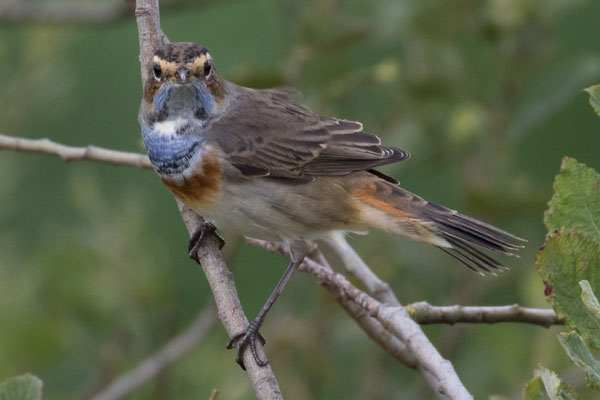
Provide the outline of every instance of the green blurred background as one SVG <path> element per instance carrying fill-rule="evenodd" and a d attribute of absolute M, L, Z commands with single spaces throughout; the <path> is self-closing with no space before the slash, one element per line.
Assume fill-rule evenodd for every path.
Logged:
<path fill-rule="evenodd" d="M 544 307 L 543 285 L 534 268 L 534 257 L 545 236 L 542 218 L 562 156 L 567 155 L 600 170 L 600 122 L 581 89 L 600 81 L 600 2 L 579 0 L 340 1 L 331 0 L 283 1 L 214 1 L 166 0 L 162 2 L 162 28 L 172 41 L 197 41 L 209 47 L 220 73 L 233 82 L 253 87 L 296 86 L 305 94 L 301 102 L 321 113 L 364 122 L 366 130 L 413 153 L 410 161 L 385 168 L 406 188 L 431 200 L 488 221 L 530 240 L 520 259 L 507 259 L 513 270 L 493 278 L 473 274 L 434 248 L 377 232 L 349 240 L 371 267 L 392 286 L 402 303 L 426 300 L 434 304 L 496 305 L 511 304 Z M 201 269 L 186 257 L 187 235 L 172 197 L 152 172 L 88 162 L 66 164 L 56 157 L 1 151 L 0 155 L 0 380 L 29 371 L 45 380 L 45 399 L 87 398 L 181 331 L 212 298 Z M 114 22 L 97 24 L 0 20 L 0 133 L 31 138 L 47 137 L 69 145 L 94 145 L 129 151 L 142 151 L 137 115 L 141 92 L 136 24 L 132 16 Z M 310 276 L 299 273 L 291 282 L 261 330 L 268 339 L 266 350 L 285 396 L 291 399 L 344 399 L 433 398 L 420 376 L 394 360 L 369 339 Z M 560 330 L 517 324 L 495 325 L 425 326 L 425 331 L 444 356 L 451 360 L 465 384 L 478 399 L 495 393 L 516 399 L 540 361 L 585 394 L 583 376 L 574 372 L 555 335 Z M 197 348 L 133 395 L 132 399 L 207 398 L 215 386 L 225 400 L 254 398 L 249 381 L 224 346 L 228 338 L 219 324 Z M 286 261 L 227 234 L 226 251 L 247 316 L 254 317 L 283 272 Z M 59 5 L 113 6 L 109 1 L 57 1 Z"/>

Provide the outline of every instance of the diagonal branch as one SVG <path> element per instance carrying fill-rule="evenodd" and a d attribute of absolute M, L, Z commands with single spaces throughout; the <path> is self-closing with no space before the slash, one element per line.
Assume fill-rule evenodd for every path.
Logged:
<path fill-rule="evenodd" d="M 213 305 L 204 308 L 198 315 L 195 321 L 182 333 L 176 336 L 167 343 L 159 350 L 136 365 L 134 369 L 126 373 L 114 381 L 107 387 L 93 397 L 92 400 L 118 400 L 128 395 L 141 385 L 157 376 L 160 372 L 172 364 L 184 355 L 202 340 L 214 325 L 215 319 L 215 310 Z"/>
<path fill-rule="evenodd" d="M 369 313 L 359 305 L 342 297 L 338 297 L 332 293 L 338 302 L 344 309 L 357 323 L 365 332 L 368 336 L 382 347 L 389 354 L 410 368 L 415 369 L 419 365 L 414 355 L 409 351 L 404 343 L 391 333 L 377 320 L 369 315 Z M 287 258 L 289 255 L 283 246 L 255 239 L 245 238 L 248 243 L 257 245 L 263 247 L 269 251 L 276 252 Z M 309 257 L 332 272 L 333 270 L 317 246 L 314 246 L 314 249 L 309 253 Z"/>
<path fill-rule="evenodd" d="M 403 308 L 390 306 L 381 303 L 352 285 L 343 275 L 328 271 L 316 263 L 307 263 L 309 272 L 314 275 L 321 284 L 338 292 L 337 297 L 347 297 L 360 306 L 405 344 L 417 361 L 417 368 L 424 376 L 435 393 L 442 399 L 473 399 L 460 380 L 450 362 L 443 358 L 424 334 L 418 324 L 414 322 Z"/>
<path fill-rule="evenodd" d="M 385 305 L 357 288 L 342 275 L 334 272 L 333 270 L 310 258 L 306 258 L 302 265 L 301 269 L 312 274 L 322 286 L 326 288 L 347 311 L 350 311 L 344 304 L 353 303 L 365 311 L 385 329 L 381 334 L 390 333 L 404 346 L 402 358 L 413 363 L 411 367 L 415 368 L 421 372 L 436 395 L 442 399 L 473 399 L 460 380 L 450 362 L 442 357 L 425 335 L 417 323 L 411 319 L 406 310 L 401 307 Z M 246 239 L 250 243 L 260 246 L 289 258 L 289 251 L 285 246 L 255 239 Z M 389 345 L 393 342 L 388 338 L 380 337 Z"/>
<path fill-rule="evenodd" d="M 219 241 L 215 235 L 208 235 L 197 249 L 197 257 L 209 283 L 217 306 L 217 316 L 231 337 L 246 328 L 249 324 L 238 297 L 232 274 L 225 263 L 219 250 Z M 258 399 L 281 399 L 282 397 L 277 381 L 269 365 L 260 368 L 256 363 L 251 352 L 244 352 L 244 362 Z M 191 237 L 199 226 L 204 222 L 203 218 L 178 201 L 179 209 L 185 224 Z M 257 348 L 262 359 L 266 359 L 261 345 Z"/>
<path fill-rule="evenodd" d="M 393 306 L 400 306 L 400 303 L 391 289 L 388 283 L 381 280 L 366 264 L 362 259 L 348 243 L 343 234 L 334 234 L 331 241 L 326 241 L 329 245 L 343 262 L 346 270 L 358 278 L 361 282 L 366 287 L 368 292 L 381 302 Z"/>

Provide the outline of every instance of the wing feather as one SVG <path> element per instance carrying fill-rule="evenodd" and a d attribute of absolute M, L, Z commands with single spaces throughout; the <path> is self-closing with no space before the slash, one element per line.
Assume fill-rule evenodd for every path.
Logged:
<path fill-rule="evenodd" d="M 229 112 L 213 125 L 210 130 L 217 142 L 229 156 L 234 166 L 247 176 L 264 176 L 284 178 L 303 178 L 321 175 L 343 175 L 362 170 L 370 170 L 375 167 L 405 160 L 409 157 L 409 153 L 397 147 L 383 146 L 377 136 L 363 131 L 363 125 L 359 122 L 337 119 L 318 115 L 308 109 L 293 103 L 289 93 L 278 89 L 258 90 L 239 87 L 240 91 Z"/>

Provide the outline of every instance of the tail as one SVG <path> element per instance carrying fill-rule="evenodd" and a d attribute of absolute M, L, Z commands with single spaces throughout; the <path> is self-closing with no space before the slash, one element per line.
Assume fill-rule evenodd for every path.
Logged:
<path fill-rule="evenodd" d="M 371 180 L 353 193 L 361 204 L 361 214 L 363 223 L 385 231 L 435 245 L 470 269 L 477 272 L 483 271 L 493 273 L 493 270 L 505 268 L 503 264 L 483 252 L 487 250 L 497 253 L 512 256 L 513 251 L 525 247 L 519 243 L 525 240 L 494 226 L 425 200 L 389 182 L 379 179 Z"/>

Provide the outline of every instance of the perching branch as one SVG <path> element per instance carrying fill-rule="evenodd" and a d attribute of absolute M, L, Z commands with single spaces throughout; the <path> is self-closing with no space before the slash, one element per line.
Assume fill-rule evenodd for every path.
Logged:
<path fill-rule="evenodd" d="M 230 337 L 246 328 L 249 324 L 238 297 L 232 274 L 222 258 L 219 248 L 219 241 L 215 235 L 207 235 L 197 252 L 197 257 L 209 283 L 217 306 L 217 315 Z M 244 363 L 258 399 L 283 399 L 276 379 L 269 365 L 260 368 L 256 363 L 251 352 L 244 352 Z M 204 222 L 203 218 L 178 201 L 179 209 L 185 224 L 191 237 L 199 226 Z M 261 359 L 267 359 L 261 346 L 257 346 Z"/>
<path fill-rule="evenodd" d="M 202 267 L 211 288 L 217 308 L 218 317 L 226 329 L 230 337 L 245 329 L 249 324 L 238 298 L 232 275 L 225 263 L 220 252 L 218 238 L 214 233 L 205 237 L 197 248 L 196 256 Z M 159 0 L 136 0 L 136 8 L 135 12 L 139 36 L 142 83 L 148 79 L 148 69 L 144 67 L 150 64 L 156 47 L 169 41 L 160 29 Z M 283 399 L 276 379 L 269 365 L 259 368 L 250 352 L 245 352 L 244 359 L 245 366 L 258 399 Z M 191 237 L 204 222 L 203 218 L 178 201 L 180 213 Z M 262 350 L 262 346 L 258 345 L 258 350 L 263 360 L 266 359 Z"/>
<path fill-rule="evenodd" d="M 132 369 L 114 381 L 107 387 L 99 393 L 94 396 L 91 400 L 116 400 L 121 399 L 131 393 L 140 386 L 154 378 L 163 370 L 172 364 L 185 354 L 201 341 L 212 328 L 216 319 L 215 316 L 215 307 L 211 305 L 204 308 L 198 315 L 196 319 L 189 328 L 172 339 L 156 352 L 145 359 L 138 364 Z"/>
<path fill-rule="evenodd" d="M 458 305 L 448 306 L 433 306 L 426 302 L 419 302 L 408 305 L 404 307 L 413 319 L 420 324 L 427 324 L 444 323 L 448 324 L 463 323 L 486 323 L 490 324 L 504 322 L 516 322 L 533 324 L 547 327 L 564 324 L 564 320 L 558 317 L 552 309 L 542 309 L 521 307 L 517 304 L 504 306 L 462 306 Z"/>

